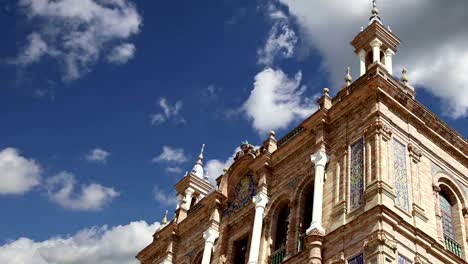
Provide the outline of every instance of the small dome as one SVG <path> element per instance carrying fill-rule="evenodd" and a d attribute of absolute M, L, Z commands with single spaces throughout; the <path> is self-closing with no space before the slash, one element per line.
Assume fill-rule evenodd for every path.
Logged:
<path fill-rule="evenodd" d="M 191 174 L 192 174 L 200 178 L 200 179 L 204 179 L 204 171 L 202 165 L 197 163 L 198 164 L 195 164 L 191 172 Z"/>

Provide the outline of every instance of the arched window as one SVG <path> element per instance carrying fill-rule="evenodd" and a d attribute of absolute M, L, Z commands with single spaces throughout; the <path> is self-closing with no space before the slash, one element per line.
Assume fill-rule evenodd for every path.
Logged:
<path fill-rule="evenodd" d="M 286 205 L 280 209 L 276 219 L 276 229 L 274 237 L 273 246 L 273 252 L 270 257 L 270 264 L 276 264 L 281 263 L 286 255 L 286 247 L 288 236 L 290 208 Z"/>
<path fill-rule="evenodd" d="M 450 251 L 456 255 L 462 257 L 463 248 L 462 244 L 463 238 L 463 226 L 460 213 L 461 211 L 457 197 L 452 191 L 451 189 L 444 185 L 441 185 L 441 190 L 439 193 L 439 197 L 440 223 L 443 234 L 446 249 Z"/>
<path fill-rule="evenodd" d="M 313 185 L 310 185 L 305 191 L 302 198 L 302 204 L 304 205 L 302 209 L 302 215 L 301 217 L 302 219 L 299 224 L 299 234 L 297 246 L 297 250 L 300 251 L 304 250 L 305 246 L 305 241 L 304 241 L 307 230 L 311 225 L 312 220 L 313 202 L 313 196 L 314 190 Z"/>
<path fill-rule="evenodd" d="M 190 205 L 190 209 L 191 208 L 195 205 L 197 201 L 197 197 L 192 197 Z"/>
<path fill-rule="evenodd" d="M 445 193 L 441 193 L 439 197 L 442 221 L 443 231 L 444 236 L 447 236 L 452 239 L 455 239 L 454 234 L 453 220 L 452 211 L 452 206 L 449 201 L 450 200 L 446 197 Z"/>

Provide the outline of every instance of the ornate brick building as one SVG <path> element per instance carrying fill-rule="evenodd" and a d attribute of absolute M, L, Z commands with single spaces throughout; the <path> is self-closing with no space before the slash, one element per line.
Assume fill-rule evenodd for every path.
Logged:
<path fill-rule="evenodd" d="M 350 264 L 367 263 L 377 264 L 392 263 L 468 263 L 468 142 L 415 100 L 415 90 L 409 85 L 405 68 L 401 81 L 392 76 L 392 59 L 400 42 L 396 35 L 383 26 L 375 2 L 369 26 L 357 35 L 351 43 L 360 61 L 360 76 L 354 83 L 348 73 L 345 84 L 334 98 L 330 97 L 328 89 L 324 89 L 323 95 L 318 101 L 320 108 L 278 142 L 273 131 L 259 149 L 247 143 L 242 144 L 233 164 L 218 178 L 216 188 L 204 179 L 201 154 L 193 170 L 176 185 L 178 204 L 174 218 L 154 233 L 154 241 L 137 255 L 142 264 L 191 264 L 228 263 L 241 264 L 346 263 Z"/>

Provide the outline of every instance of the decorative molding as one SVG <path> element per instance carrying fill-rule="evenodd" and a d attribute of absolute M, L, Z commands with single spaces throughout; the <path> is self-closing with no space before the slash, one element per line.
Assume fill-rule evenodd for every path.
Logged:
<path fill-rule="evenodd" d="M 420 158 L 422 157 L 422 153 L 420 149 L 415 145 L 411 143 L 409 143 L 407 147 L 409 152 L 409 156 L 413 159 L 413 161 L 417 163 L 420 162 Z"/>
<path fill-rule="evenodd" d="M 365 129 L 364 133 L 366 137 L 367 138 L 375 134 L 379 134 L 383 135 L 388 141 L 391 137 L 392 133 L 392 129 L 388 126 L 381 120 L 377 119 L 372 123 Z"/>
<path fill-rule="evenodd" d="M 427 222 L 429 220 L 425 215 L 425 210 L 417 204 L 413 203 L 412 215 L 419 218 L 425 222 Z"/>
<path fill-rule="evenodd" d="M 363 245 L 364 249 L 368 250 L 372 250 L 376 248 L 380 245 L 384 245 L 391 249 L 391 250 L 396 251 L 397 247 L 397 242 L 393 239 L 388 236 L 384 231 L 380 230 L 370 236 L 364 241 Z"/>
<path fill-rule="evenodd" d="M 343 251 L 340 252 L 334 256 L 331 260 L 327 261 L 327 264 L 345 264 L 346 262 L 346 260 L 345 255 Z"/>
<path fill-rule="evenodd" d="M 277 146 L 279 147 L 283 145 L 301 133 L 304 129 L 304 127 L 303 126 L 299 126 L 295 128 L 292 131 L 287 134 L 277 142 Z"/>

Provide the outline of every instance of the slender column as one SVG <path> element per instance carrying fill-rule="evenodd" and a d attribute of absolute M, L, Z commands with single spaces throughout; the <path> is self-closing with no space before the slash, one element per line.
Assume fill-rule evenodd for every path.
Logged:
<path fill-rule="evenodd" d="M 190 206 L 192 198 L 194 191 L 194 190 L 190 188 L 188 189 L 187 189 L 185 193 L 185 197 L 184 199 L 185 201 L 182 206 L 183 209 L 188 210 L 190 209 Z"/>
<path fill-rule="evenodd" d="M 379 40 L 377 38 L 370 42 L 373 52 L 373 62 L 375 63 L 379 63 L 380 61 L 380 47 L 381 47 L 383 43 Z"/>
<path fill-rule="evenodd" d="M 322 225 L 323 195 L 323 186 L 325 174 L 325 166 L 328 162 L 328 158 L 324 150 L 321 149 L 311 156 L 311 160 L 315 165 L 315 174 L 313 203 L 312 222 L 310 228 L 305 232 L 308 234 L 315 230 L 316 230 L 322 234 L 325 234 L 325 231 Z"/>
<path fill-rule="evenodd" d="M 204 232 L 203 237 L 205 240 L 205 244 L 202 261 L 201 264 L 210 264 L 211 260 L 212 253 L 215 240 L 219 237 L 219 232 L 215 228 L 211 227 Z"/>
<path fill-rule="evenodd" d="M 389 75 L 393 75 L 393 71 L 392 58 L 395 53 L 393 50 L 389 49 L 387 49 L 385 53 L 385 64 L 387 71 L 391 74 Z"/>
<path fill-rule="evenodd" d="M 255 214 L 253 228 L 250 248 L 249 255 L 249 259 L 248 264 L 256 264 L 258 263 L 261 235 L 263 223 L 264 211 L 266 206 L 268 202 L 268 197 L 266 193 L 261 192 L 252 198 L 255 205 Z"/>
<path fill-rule="evenodd" d="M 358 54 L 360 61 L 360 76 L 363 76 L 366 72 L 366 64 L 365 60 L 366 54 L 365 50 L 361 50 Z"/>

